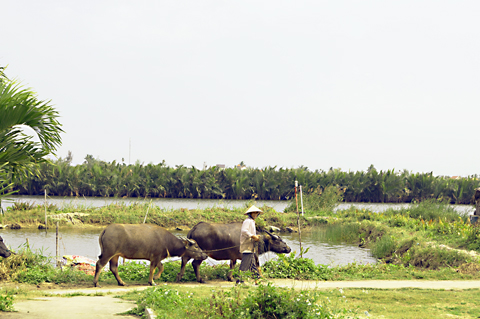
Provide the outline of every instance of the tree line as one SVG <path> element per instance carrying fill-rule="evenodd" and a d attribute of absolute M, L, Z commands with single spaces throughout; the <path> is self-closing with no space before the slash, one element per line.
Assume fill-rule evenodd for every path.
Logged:
<path fill-rule="evenodd" d="M 67 158 L 39 164 L 39 173 L 13 182 L 13 189 L 20 195 L 36 195 L 43 194 L 45 189 L 50 196 L 80 196 L 166 198 L 230 199 L 287 200 L 295 196 L 295 179 L 301 185 L 304 193 L 320 192 L 328 186 L 335 186 L 343 192 L 343 199 L 347 202 L 406 203 L 431 199 L 443 200 L 453 204 L 471 204 L 475 188 L 479 187 L 480 182 L 477 175 L 455 179 L 445 176 L 435 176 L 431 173 L 413 173 L 406 170 L 400 171 L 391 170 L 379 171 L 372 165 L 366 171 L 346 172 L 339 169 L 319 170 L 312 171 L 305 167 L 287 169 L 274 167 L 240 169 L 236 168 L 220 168 L 215 166 L 202 169 L 182 166 L 170 167 L 163 162 L 158 164 L 144 164 L 138 163 L 130 165 L 114 161 L 110 163 L 96 159 L 88 154 L 82 165 L 71 165 L 71 154 Z"/>

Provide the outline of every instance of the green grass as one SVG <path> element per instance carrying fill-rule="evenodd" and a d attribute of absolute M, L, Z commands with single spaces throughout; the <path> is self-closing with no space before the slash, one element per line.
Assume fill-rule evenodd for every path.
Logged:
<path fill-rule="evenodd" d="M 308 318 L 312 317 L 325 318 L 329 317 L 342 318 L 436 318 L 449 317 L 476 318 L 480 316 L 480 294 L 478 289 L 453 290 L 404 288 L 400 289 L 377 289 L 353 288 L 312 290 L 306 291 L 272 287 L 268 285 L 252 286 L 239 286 L 231 288 L 213 288 L 200 285 L 193 287 L 187 287 L 180 285 L 169 285 L 146 289 L 140 292 L 134 291 L 120 297 L 136 301 L 138 307 L 129 313 L 142 315 L 147 307 L 152 308 L 159 318 L 183 318 L 187 316 L 194 316 L 200 318 L 236 318 L 240 317 L 255 318 L 285 318 L 289 314 L 296 318 Z"/>
<path fill-rule="evenodd" d="M 342 289 L 342 292 L 335 290 L 331 291 L 332 297 L 337 299 L 340 296 L 345 296 L 346 304 L 353 309 L 357 309 L 358 313 L 363 314 L 367 311 L 370 317 L 375 318 L 474 318 L 480 317 L 480 291 L 477 289 L 453 290 L 413 289 Z"/>

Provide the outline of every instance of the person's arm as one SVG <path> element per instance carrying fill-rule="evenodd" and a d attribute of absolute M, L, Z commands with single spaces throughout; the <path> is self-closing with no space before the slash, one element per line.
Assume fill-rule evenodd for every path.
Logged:
<path fill-rule="evenodd" d="M 256 241 L 260 240 L 259 239 L 259 235 L 258 237 L 252 230 L 255 231 L 255 223 L 253 220 L 247 219 L 243 224 L 241 230 L 242 236 L 245 238 L 251 238 Z"/>

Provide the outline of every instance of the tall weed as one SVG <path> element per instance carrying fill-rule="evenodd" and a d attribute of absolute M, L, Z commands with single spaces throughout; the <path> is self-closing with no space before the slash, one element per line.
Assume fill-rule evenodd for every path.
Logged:
<path fill-rule="evenodd" d="M 458 220 L 459 216 L 461 217 L 464 222 L 468 219 L 467 213 L 460 213 L 455 210 L 453 206 L 449 205 L 447 201 L 443 200 L 428 199 L 421 202 L 415 204 L 410 207 L 406 208 L 402 208 L 394 210 L 388 210 L 385 214 L 392 215 L 396 215 L 400 214 L 406 216 L 417 219 L 432 220 L 438 220 L 440 219 L 454 222 L 452 221 Z"/>
<path fill-rule="evenodd" d="M 343 191 L 335 186 L 328 186 L 324 188 L 320 186 L 316 187 L 318 188 L 313 189 L 307 193 L 303 197 L 303 201 L 304 211 L 306 215 L 311 215 L 315 216 L 322 212 L 332 212 L 343 200 Z M 295 212 L 297 209 L 297 202 L 294 197 L 285 209 L 285 212 Z M 298 200 L 299 212 L 301 209 L 301 203 L 299 198 Z"/>

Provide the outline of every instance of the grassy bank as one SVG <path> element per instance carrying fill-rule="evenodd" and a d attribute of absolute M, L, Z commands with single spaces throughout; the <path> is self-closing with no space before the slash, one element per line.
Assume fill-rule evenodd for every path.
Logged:
<path fill-rule="evenodd" d="M 46 213 L 50 228 L 58 221 L 60 226 L 78 226 L 85 225 L 104 226 L 114 223 L 142 224 L 147 214 L 146 222 L 168 228 L 180 227 L 189 229 L 201 221 L 221 223 L 243 222 L 246 209 L 256 202 L 250 201 L 242 208 L 225 208 L 219 207 L 203 209 L 163 209 L 159 207 L 147 204 L 134 204 L 130 205 L 114 204 L 97 208 L 77 206 L 58 208 L 54 205 L 47 206 Z M 41 205 L 32 205 L 28 203 L 17 203 L 13 206 L 8 208 L 4 215 L 0 215 L 0 224 L 7 225 L 20 225 L 20 227 L 37 227 L 45 224 L 45 207 Z M 272 225 L 284 230 L 288 227 L 297 227 L 297 214 L 278 212 L 267 206 L 262 206 L 264 213 L 257 221 L 257 226 L 262 227 Z M 317 224 L 316 220 L 302 219 L 302 225 L 309 227 Z"/>

